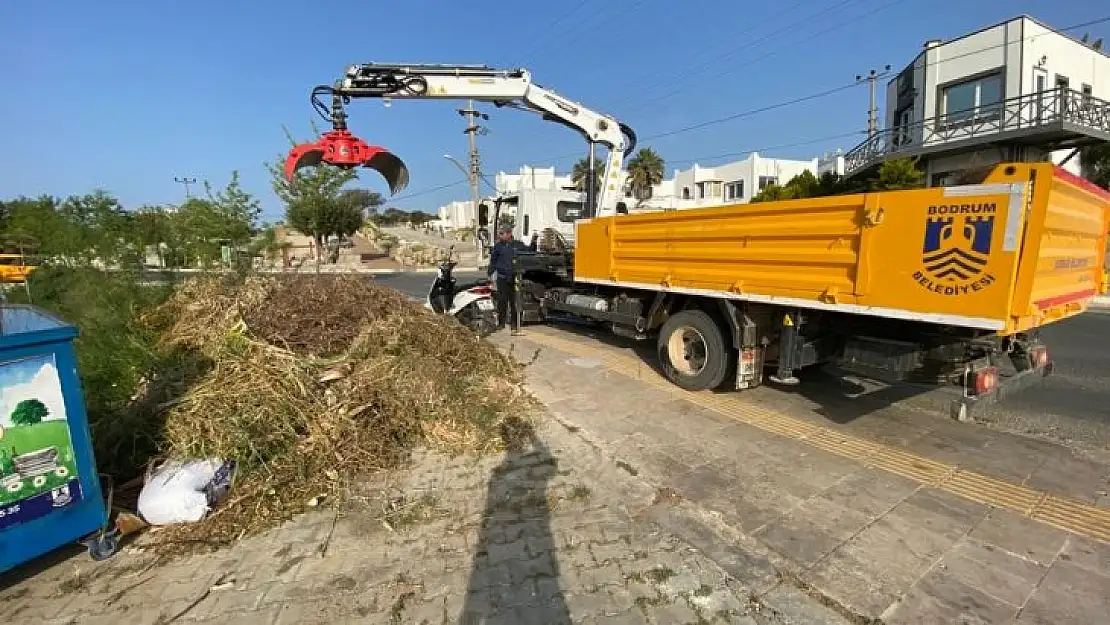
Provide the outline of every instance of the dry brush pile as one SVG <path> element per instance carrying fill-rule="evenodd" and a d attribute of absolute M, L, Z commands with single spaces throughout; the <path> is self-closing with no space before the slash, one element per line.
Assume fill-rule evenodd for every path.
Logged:
<path fill-rule="evenodd" d="M 508 358 L 448 317 L 434 316 L 396 291 L 357 276 L 202 278 L 183 284 L 174 296 L 146 319 L 161 332 L 163 347 L 193 352 L 206 362 L 203 373 L 176 398 L 164 404 L 163 455 L 178 458 L 233 458 L 240 464 L 230 498 L 200 523 L 173 527 L 171 542 L 222 543 L 265 528 L 296 514 L 313 500 L 342 501 L 354 479 L 372 472 L 399 466 L 415 446 L 424 445 L 449 452 L 492 451 L 504 444 L 498 432 L 505 421 L 527 415 L 534 404 L 522 388 L 520 371 Z"/>

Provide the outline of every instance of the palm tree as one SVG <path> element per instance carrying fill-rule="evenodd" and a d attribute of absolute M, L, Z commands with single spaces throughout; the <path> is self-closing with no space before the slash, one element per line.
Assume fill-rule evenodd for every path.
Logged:
<path fill-rule="evenodd" d="M 628 163 L 628 183 L 636 199 L 641 203 L 651 198 L 652 186 L 662 183 L 665 173 L 665 162 L 657 152 L 649 147 L 640 149 Z"/>
<path fill-rule="evenodd" d="M 571 179 L 574 184 L 577 191 L 585 193 L 586 187 L 587 174 L 589 170 L 589 161 L 588 157 L 584 157 L 576 162 L 572 170 Z M 595 176 L 595 191 L 600 189 L 604 175 L 605 164 L 604 160 L 595 158 L 594 166 Z"/>

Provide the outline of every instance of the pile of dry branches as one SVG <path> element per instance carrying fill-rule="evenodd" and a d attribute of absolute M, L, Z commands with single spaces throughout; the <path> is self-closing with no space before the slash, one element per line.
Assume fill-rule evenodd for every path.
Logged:
<path fill-rule="evenodd" d="M 236 459 L 239 469 L 229 500 L 202 522 L 173 528 L 174 541 L 222 543 L 273 525 L 299 512 L 312 500 L 342 501 L 350 481 L 369 472 L 396 467 L 417 444 L 452 452 L 491 451 L 502 444 L 498 431 L 506 419 L 527 415 L 532 402 L 521 388 L 520 373 L 510 360 L 449 317 L 432 315 L 399 293 L 361 276 L 201 278 L 187 283 L 146 321 L 161 330 L 164 347 L 188 350 L 207 362 L 204 373 L 165 407 L 164 444 L 166 457 Z"/>

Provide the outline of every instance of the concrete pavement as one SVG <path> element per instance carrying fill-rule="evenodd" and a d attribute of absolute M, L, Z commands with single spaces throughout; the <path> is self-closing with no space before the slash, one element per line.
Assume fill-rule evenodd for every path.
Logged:
<path fill-rule="evenodd" d="M 667 527 L 711 556 L 761 600 L 795 592 L 816 599 L 852 622 L 917 623 L 1101 623 L 1110 608 L 1110 526 L 1108 466 L 1074 457 L 1066 447 L 889 406 L 837 420 L 818 410 L 784 413 L 755 394 L 685 393 L 666 383 L 637 357 L 592 339 L 544 327 L 533 327 L 517 340 L 498 335 L 495 340 L 525 356 L 540 350 L 527 372 L 534 391 L 565 424 L 592 442 L 614 463 L 688 505 L 687 517 L 717 522 L 713 533 L 696 523 L 675 522 Z M 774 567 L 774 576 L 747 563 L 760 551 Z"/>
<path fill-rule="evenodd" d="M 133 548 L 104 563 L 92 563 L 84 554 L 40 562 L 0 580 L 0 622 L 16 624 L 217 623 L 292 625 L 320 623 L 566 625 L 570 623 L 628 625 L 691 623 L 750 625 L 852 625 L 847 619 L 801 593 L 786 593 L 754 601 L 748 589 L 710 557 L 666 529 L 663 523 L 691 525 L 649 486 L 615 467 L 587 442 L 549 419 L 542 419 L 532 443 L 491 458 L 449 458 L 433 453 L 418 453 L 409 469 L 359 486 L 359 503 L 338 512 L 312 512 L 272 531 L 217 552 L 170 560 Z M 752 565 L 772 577 L 775 569 L 768 561 L 753 556 Z M 138 547 L 160 541 L 158 532 L 140 536 Z M 805 615 L 805 621 L 790 620 L 791 615 Z"/>
<path fill-rule="evenodd" d="M 1000 404 L 990 407 L 976 416 L 983 424 L 1005 431 L 1033 436 L 1069 445 L 1088 458 L 1110 461 L 1106 443 L 1110 439 L 1110 370 L 1110 309 L 1092 308 L 1090 312 L 1072 319 L 1047 326 L 1042 333 L 1055 364 L 1054 375 Z M 837 420 L 851 419 L 856 413 L 888 407 L 902 408 L 905 414 L 946 413 L 950 395 L 940 392 L 909 388 L 871 388 L 868 397 L 858 401 L 846 399 L 846 387 L 843 381 L 816 371 L 805 374 L 805 385 L 789 391 L 767 385 L 753 393 L 759 401 L 773 404 L 786 411 L 822 410 Z M 423 298 L 432 279 L 426 274 L 397 273 L 374 276 L 378 280 L 414 297 Z M 479 279 L 481 272 L 456 272 L 459 281 Z M 646 363 L 654 360 L 651 346 L 640 345 Z M 633 343 L 617 340 L 616 344 L 628 346 Z M 598 336 L 601 341 L 612 341 L 612 337 Z"/>

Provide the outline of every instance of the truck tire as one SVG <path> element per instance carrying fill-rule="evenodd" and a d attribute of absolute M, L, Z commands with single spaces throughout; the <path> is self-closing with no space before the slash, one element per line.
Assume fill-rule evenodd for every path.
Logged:
<path fill-rule="evenodd" d="M 657 354 L 665 376 L 673 383 L 686 390 L 706 390 L 720 387 L 727 376 L 731 359 L 727 343 L 721 329 L 711 316 L 701 310 L 684 310 L 670 317 L 663 325 L 658 336 Z"/>

